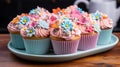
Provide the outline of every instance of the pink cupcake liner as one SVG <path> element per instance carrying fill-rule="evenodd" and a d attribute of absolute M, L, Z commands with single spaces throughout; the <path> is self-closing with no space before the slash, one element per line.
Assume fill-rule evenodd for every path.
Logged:
<path fill-rule="evenodd" d="M 52 40 L 53 50 L 55 54 L 71 54 L 77 52 L 79 42 L 79 38 L 78 40 L 68 41 L 62 41 Z"/>
<path fill-rule="evenodd" d="M 98 45 L 97 44 L 99 34 L 95 34 L 91 35 L 81 35 L 80 42 L 79 40 L 78 50 L 86 50 L 94 48 Z"/>

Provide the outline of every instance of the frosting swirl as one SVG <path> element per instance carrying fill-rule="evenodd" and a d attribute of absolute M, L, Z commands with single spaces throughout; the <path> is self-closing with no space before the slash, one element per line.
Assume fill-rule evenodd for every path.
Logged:
<path fill-rule="evenodd" d="M 20 31 L 17 24 L 15 24 L 9 23 L 7 27 L 9 31 L 9 32 L 13 33 L 20 32 Z"/>
<path fill-rule="evenodd" d="M 20 32 L 20 29 L 26 26 L 30 21 L 29 15 L 24 13 L 20 14 L 22 15 L 18 15 L 14 18 L 13 19 L 8 25 L 8 27 L 7 27 L 9 31 L 9 32 L 13 33 L 11 32 Z"/>
<path fill-rule="evenodd" d="M 39 38 L 40 37 L 48 37 L 49 35 L 49 31 L 44 29 L 39 28 L 41 29 L 36 29 L 36 31 L 35 36 Z"/>
<path fill-rule="evenodd" d="M 30 22 L 24 25 L 26 26 L 22 28 L 20 32 L 21 32 L 21 35 L 25 38 L 36 38 L 34 39 L 39 38 L 44 38 L 49 36 L 50 35 L 49 30 L 49 26 L 50 22 L 49 21 L 50 13 L 48 13 L 48 11 L 43 8 L 38 7 L 35 9 L 31 10 L 29 14 L 30 16 Z"/>
<path fill-rule="evenodd" d="M 98 11 L 95 11 L 97 12 L 92 14 L 92 18 L 98 22 L 99 24 L 100 22 L 100 27 L 101 29 L 105 29 L 112 28 L 112 22 L 113 24 L 112 20 L 113 19 L 111 19 L 105 14 Z"/>
<path fill-rule="evenodd" d="M 13 33 L 18 32 L 20 32 L 19 26 L 18 25 L 20 16 L 18 15 L 17 17 L 13 18 L 13 20 L 9 23 L 7 27 L 9 31 L 9 32 Z"/>
<path fill-rule="evenodd" d="M 64 16 L 59 17 L 57 20 L 58 21 L 53 24 L 51 24 L 50 35 L 55 37 L 60 38 L 67 40 L 74 40 L 72 39 L 76 37 L 76 36 L 80 37 L 81 32 L 78 28 L 76 24 L 71 21 L 73 20 L 69 20 L 71 19 Z"/>

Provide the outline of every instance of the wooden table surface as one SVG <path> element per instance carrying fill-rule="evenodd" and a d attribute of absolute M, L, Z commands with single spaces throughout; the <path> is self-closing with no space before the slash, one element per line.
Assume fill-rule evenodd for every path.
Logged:
<path fill-rule="evenodd" d="M 19 58 L 14 55 L 8 50 L 7 45 L 10 40 L 10 38 L 9 34 L 0 34 L 0 67 L 69 67 L 67 66 L 72 67 L 81 67 L 79 66 L 84 67 L 120 67 L 120 42 L 113 48 L 110 50 L 105 52 L 90 56 L 74 60 L 66 62 L 58 63 L 47 63 L 35 62 L 24 60 Z M 120 40 L 120 33 L 114 33 L 115 35 L 119 37 Z"/>

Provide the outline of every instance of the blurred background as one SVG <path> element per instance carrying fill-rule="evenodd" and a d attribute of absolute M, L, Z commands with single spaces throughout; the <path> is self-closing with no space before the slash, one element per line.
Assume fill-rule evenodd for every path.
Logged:
<path fill-rule="evenodd" d="M 15 16 L 24 12 L 25 13 L 29 12 L 30 10 L 37 7 L 38 6 L 43 7 L 47 9 L 51 12 L 53 8 L 58 8 L 56 7 L 65 8 L 70 5 L 73 5 L 76 0 L 0 0 L 0 33 L 8 33 L 7 28 L 7 24 L 15 17 L 17 17 Z M 117 25 L 118 26 L 114 27 L 114 32 L 120 32 L 120 18 L 118 22 L 117 21 Z M 85 4 L 83 3 L 79 3 L 78 6 L 82 8 L 84 11 L 88 11 Z M 117 2 L 117 7 L 119 7 L 120 5 L 120 0 L 116 0 Z M 87 0 L 89 1 L 91 0 Z"/>

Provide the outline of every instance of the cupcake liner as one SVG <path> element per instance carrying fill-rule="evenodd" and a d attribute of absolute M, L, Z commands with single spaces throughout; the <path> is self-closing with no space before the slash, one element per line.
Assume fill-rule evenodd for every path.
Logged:
<path fill-rule="evenodd" d="M 86 50 L 91 49 L 96 47 L 97 45 L 98 35 L 100 34 L 94 34 L 90 35 L 92 34 L 89 34 L 85 35 L 81 35 L 80 42 L 79 40 L 78 50 Z"/>
<path fill-rule="evenodd" d="M 109 43 L 111 39 L 112 31 L 112 27 L 111 29 L 105 30 L 101 30 L 98 40 L 98 43 L 96 44 L 100 45 L 104 45 Z"/>
<path fill-rule="evenodd" d="M 24 39 L 25 49 L 26 49 L 26 53 L 33 54 L 46 54 L 48 52 L 50 43 L 50 38 L 46 38 L 44 39 L 34 40 L 28 39 Z"/>
<path fill-rule="evenodd" d="M 55 54 L 71 54 L 77 52 L 78 45 L 79 41 L 79 38 L 78 40 L 68 41 L 62 41 L 52 40 L 53 49 Z"/>
<path fill-rule="evenodd" d="M 53 51 L 53 48 L 51 40 L 50 41 L 50 45 L 49 50 L 52 51 Z"/>
<path fill-rule="evenodd" d="M 10 33 L 12 45 L 14 48 L 23 49 L 25 49 L 23 39 L 21 35 L 19 34 L 14 34 Z"/>

